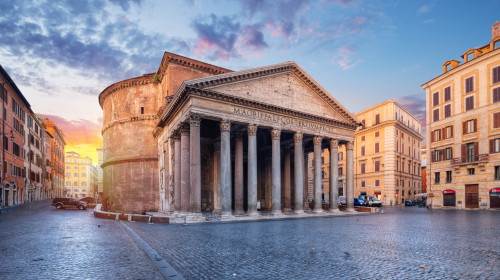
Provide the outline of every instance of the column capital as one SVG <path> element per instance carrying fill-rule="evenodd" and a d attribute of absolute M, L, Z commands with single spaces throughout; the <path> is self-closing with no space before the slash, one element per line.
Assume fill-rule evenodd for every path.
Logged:
<path fill-rule="evenodd" d="M 257 125 L 253 124 L 249 124 L 247 128 L 247 132 L 248 136 L 256 136 L 257 132 Z"/>
<path fill-rule="evenodd" d="M 180 132 L 181 136 L 184 135 L 189 135 L 190 129 L 190 127 L 188 123 L 182 123 L 180 127 Z"/>
<path fill-rule="evenodd" d="M 180 132 L 179 130 L 175 130 L 175 132 L 174 130 L 170 136 L 170 139 L 171 137 L 174 141 L 178 140 L 176 141 L 180 140 Z"/>
<path fill-rule="evenodd" d="M 339 145 L 339 141 L 336 139 L 331 139 L 330 142 L 330 146 L 332 149 L 337 148 L 338 148 Z"/>
<path fill-rule="evenodd" d="M 323 137 L 319 136 L 315 136 L 314 135 L 313 140 L 314 145 L 321 145 L 321 143 L 323 139 Z"/>
<path fill-rule="evenodd" d="M 272 140 L 280 140 L 281 132 L 281 130 L 279 129 L 273 129 L 272 128 L 271 133 Z"/>
<path fill-rule="evenodd" d="M 201 116 L 199 114 L 193 113 L 191 114 L 190 114 L 189 118 L 189 122 L 191 126 L 200 126 L 201 118 Z"/>
<path fill-rule="evenodd" d="M 353 150 L 354 146 L 354 142 L 350 141 L 351 142 L 347 142 L 346 147 L 347 150 Z"/>
<path fill-rule="evenodd" d="M 226 131 L 230 131 L 231 127 L 231 121 L 229 120 L 221 120 L 220 123 L 220 128 L 221 132 Z"/>
<path fill-rule="evenodd" d="M 302 133 L 298 133 L 298 132 L 294 134 L 294 143 L 302 143 L 303 139 L 303 135 Z"/>

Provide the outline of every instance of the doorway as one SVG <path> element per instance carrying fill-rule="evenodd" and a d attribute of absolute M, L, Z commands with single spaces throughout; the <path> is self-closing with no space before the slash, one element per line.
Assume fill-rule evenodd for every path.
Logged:
<path fill-rule="evenodd" d="M 476 184 L 472 184 L 474 185 L 465 185 L 465 208 L 479 208 L 478 189 L 478 185 Z"/>

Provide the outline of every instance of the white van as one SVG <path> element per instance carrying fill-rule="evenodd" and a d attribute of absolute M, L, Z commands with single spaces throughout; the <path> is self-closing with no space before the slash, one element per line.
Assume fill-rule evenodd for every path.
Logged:
<path fill-rule="evenodd" d="M 346 203 L 346 197 L 344 196 L 339 196 L 338 202 L 339 206 L 342 205 L 344 205 L 345 207 Z"/>

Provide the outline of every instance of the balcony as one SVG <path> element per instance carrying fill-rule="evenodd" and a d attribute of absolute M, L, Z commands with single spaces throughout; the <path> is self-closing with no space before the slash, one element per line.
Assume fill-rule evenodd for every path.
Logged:
<path fill-rule="evenodd" d="M 483 154 L 476 156 L 472 155 L 468 155 L 464 157 L 456 158 L 455 158 L 452 160 L 451 165 L 461 165 L 476 164 L 485 163 L 489 161 L 489 154 Z"/>

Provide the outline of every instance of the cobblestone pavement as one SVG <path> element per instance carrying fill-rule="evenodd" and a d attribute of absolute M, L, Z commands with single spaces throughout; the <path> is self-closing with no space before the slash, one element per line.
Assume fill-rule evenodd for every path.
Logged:
<path fill-rule="evenodd" d="M 56 210 L 48 201 L 42 201 L 7 209 L 3 209 L 0 218 L 0 279 L 164 279 L 154 265 L 120 224 L 113 220 L 94 219 L 92 208 L 85 211 L 73 209 Z"/>
<path fill-rule="evenodd" d="M 500 279 L 500 211 L 476 211 L 432 210 L 414 207 L 386 207 L 383 214 L 342 217 L 239 223 L 191 225 L 178 225 L 135 223 L 126 223 L 147 242 L 181 274 L 187 279 Z"/>

